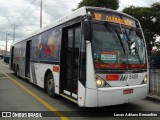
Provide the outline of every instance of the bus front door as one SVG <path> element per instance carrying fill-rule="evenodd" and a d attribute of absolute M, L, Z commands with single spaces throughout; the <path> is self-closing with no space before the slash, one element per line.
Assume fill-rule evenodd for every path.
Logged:
<path fill-rule="evenodd" d="M 14 60 L 13 62 L 14 58 L 14 45 L 11 49 L 11 63 L 9 64 L 11 64 L 10 68 L 11 68 L 12 71 L 14 66 L 13 65 Z"/>
<path fill-rule="evenodd" d="M 30 51 L 31 47 L 31 40 L 29 41 L 27 41 L 26 48 L 26 57 L 25 70 L 25 76 L 26 78 L 30 78 L 30 55 L 31 49 Z"/>
<path fill-rule="evenodd" d="M 75 26 L 77 27 L 68 28 L 63 31 L 63 42 L 64 40 L 66 41 L 61 43 L 63 44 L 62 47 L 65 48 L 61 50 L 64 51 L 60 54 L 62 55 L 61 58 L 62 68 L 61 68 L 63 72 L 61 72 L 63 84 L 62 86 L 63 86 L 61 90 L 62 93 L 72 98 L 77 100 L 78 81 L 79 77 L 79 60 L 79 56 L 80 38 L 80 26 Z M 67 40 L 66 38 L 67 36 Z"/>

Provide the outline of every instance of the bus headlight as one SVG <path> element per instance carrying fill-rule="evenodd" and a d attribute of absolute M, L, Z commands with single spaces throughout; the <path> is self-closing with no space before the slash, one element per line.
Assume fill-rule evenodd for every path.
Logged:
<path fill-rule="evenodd" d="M 103 87 L 107 84 L 105 84 L 106 82 L 105 81 L 101 79 L 97 79 L 96 81 L 97 87 Z"/>
<path fill-rule="evenodd" d="M 100 76 L 96 75 L 95 74 L 96 85 L 98 88 L 103 87 L 112 87 L 105 81 L 107 80 L 102 79 Z"/>

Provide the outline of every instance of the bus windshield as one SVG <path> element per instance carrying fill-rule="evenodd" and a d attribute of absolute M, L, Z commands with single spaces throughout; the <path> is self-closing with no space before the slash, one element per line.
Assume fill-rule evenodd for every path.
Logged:
<path fill-rule="evenodd" d="M 93 24 L 93 33 L 92 50 L 94 59 L 95 67 L 95 68 L 102 69 L 128 69 L 146 68 L 146 63 L 145 44 L 140 29 L 131 27 L 129 27 L 117 24 L 112 24 L 108 22 L 104 22 L 97 24 Z"/>

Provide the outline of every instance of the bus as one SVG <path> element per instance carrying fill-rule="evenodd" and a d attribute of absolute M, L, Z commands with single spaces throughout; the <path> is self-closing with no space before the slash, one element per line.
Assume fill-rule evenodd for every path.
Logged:
<path fill-rule="evenodd" d="M 147 55 L 145 38 L 140 24 L 138 20 L 124 13 L 105 8 L 95 7 L 89 7 L 85 6 L 72 12 L 72 13 L 61 18 L 49 25 L 21 39 L 16 41 L 11 46 L 11 50 L 10 69 L 14 71 L 14 73 L 17 77 L 21 77 L 40 87 L 45 89 L 49 95 L 54 98 L 58 95 L 63 97 L 77 104 L 81 107 L 99 107 L 127 103 L 146 98 L 149 87 L 149 69 Z"/>

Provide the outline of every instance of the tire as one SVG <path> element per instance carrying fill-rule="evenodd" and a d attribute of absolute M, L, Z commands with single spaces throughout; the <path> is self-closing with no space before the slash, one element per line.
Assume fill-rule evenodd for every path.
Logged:
<path fill-rule="evenodd" d="M 14 67 L 14 74 L 16 77 L 16 67 Z"/>
<path fill-rule="evenodd" d="M 53 76 L 51 72 L 47 75 L 46 82 L 46 88 L 47 92 L 50 97 L 55 98 L 57 97 L 57 94 L 55 92 L 55 84 Z"/>
<path fill-rule="evenodd" d="M 16 77 L 19 78 L 19 67 L 17 65 L 16 70 Z"/>

